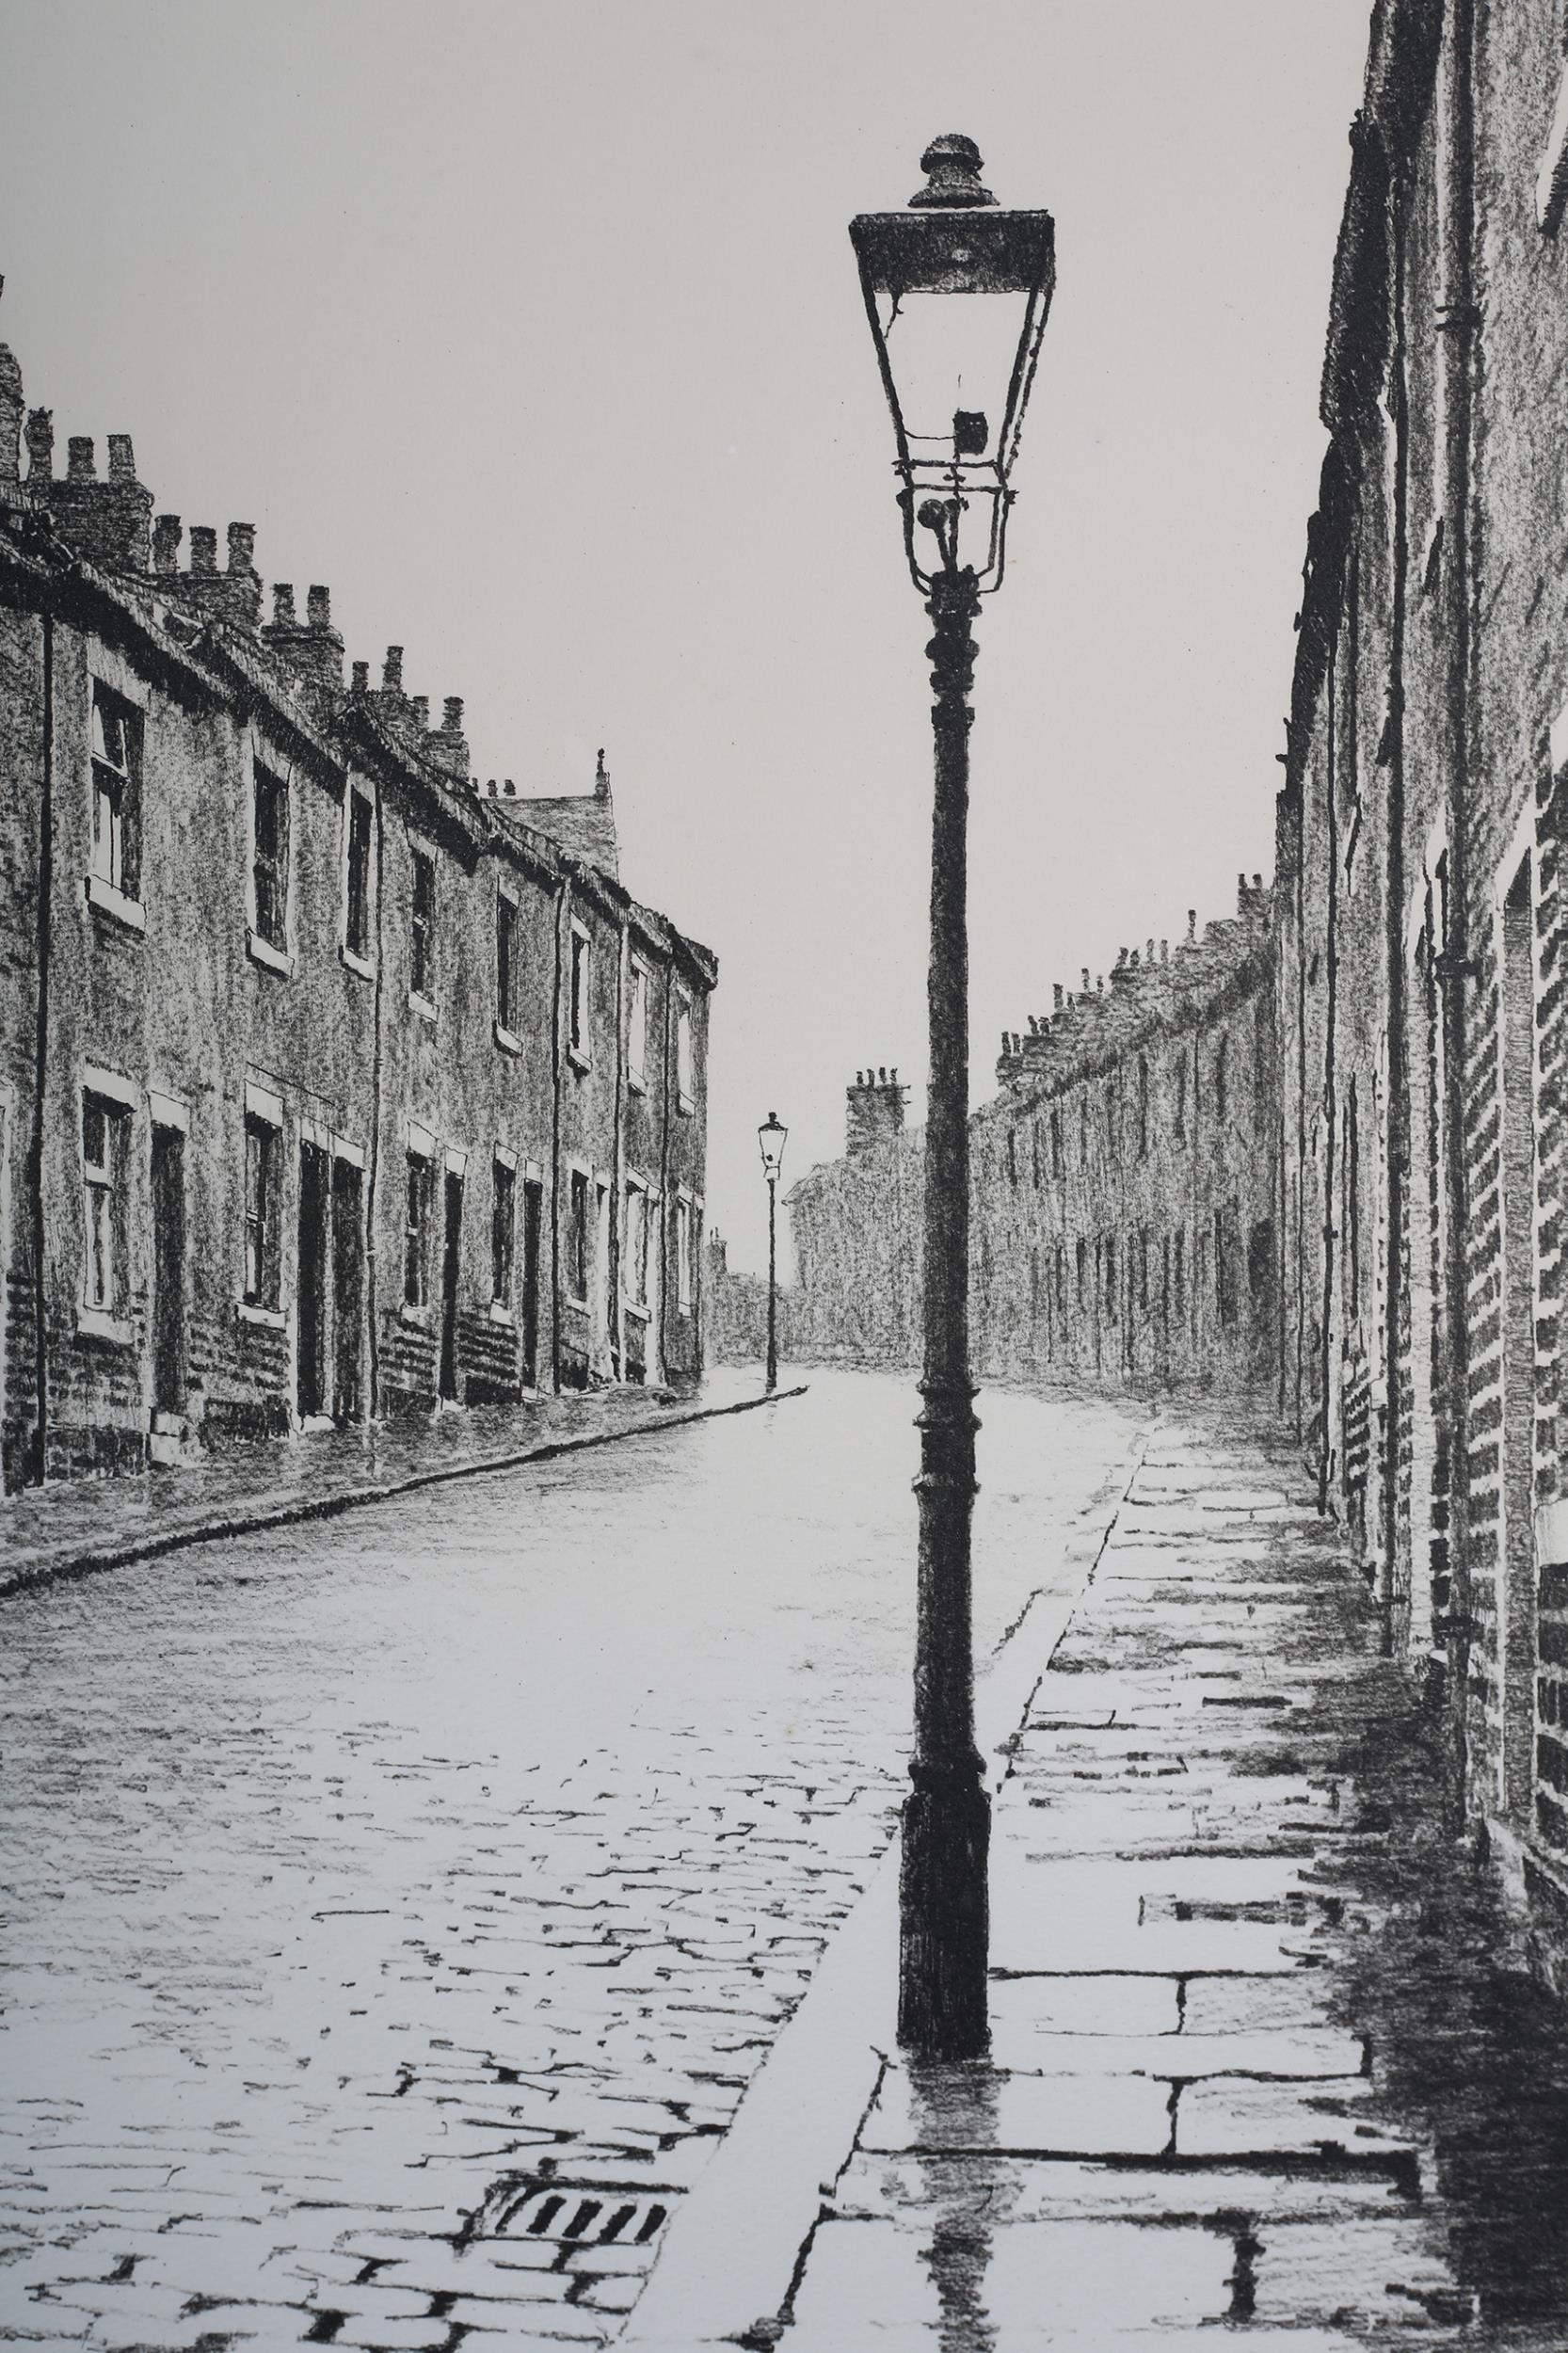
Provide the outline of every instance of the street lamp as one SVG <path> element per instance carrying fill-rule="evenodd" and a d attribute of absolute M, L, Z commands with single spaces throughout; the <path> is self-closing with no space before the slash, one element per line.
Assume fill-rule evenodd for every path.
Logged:
<path fill-rule="evenodd" d="M 767 1331 L 766 1392 L 775 1392 L 777 1381 L 776 1220 L 776 1191 L 788 1130 L 771 1111 L 766 1122 L 760 1127 L 758 1133 L 769 1200 L 768 1321 Z"/>
<path fill-rule="evenodd" d="M 968 1163 L 967 828 L 973 623 L 981 597 L 1001 584 L 1013 465 L 1054 286 L 1054 228 L 1048 213 L 1002 211 L 980 182 L 981 154 L 968 138 L 938 137 L 920 159 L 928 181 L 904 213 L 860 216 L 850 231 L 895 435 L 899 502 L 909 569 L 930 615 L 935 769 L 928 1003 L 930 1060 L 925 1156 L 922 1401 L 914 1754 L 903 1824 L 899 2039 L 918 2054 L 949 2060 L 980 2056 L 986 2047 L 988 1797 L 974 1737 L 970 1554 L 976 1428 L 968 1346 Z"/>

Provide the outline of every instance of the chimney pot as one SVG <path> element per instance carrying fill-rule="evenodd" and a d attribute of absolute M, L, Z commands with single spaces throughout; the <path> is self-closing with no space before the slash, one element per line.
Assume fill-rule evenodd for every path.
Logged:
<path fill-rule="evenodd" d="M 273 587 L 273 626 L 279 628 L 294 628 L 296 622 L 294 585 L 288 583 L 274 583 Z"/>
<path fill-rule="evenodd" d="M 860 1070 L 856 1070 L 856 1079 L 855 1083 L 857 1087 L 863 1083 L 863 1074 Z"/>
<path fill-rule="evenodd" d="M 192 526 L 190 533 L 190 570 L 193 575 L 208 575 L 216 573 L 216 527 L 203 526 Z"/>
<path fill-rule="evenodd" d="M 362 698 L 368 692 L 369 661 L 355 661 L 351 666 L 352 680 L 351 691 L 354 697 Z"/>
<path fill-rule="evenodd" d="M 505 792 L 508 797 L 516 797 L 516 787 L 512 778 L 506 778 L 505 783 Z"/>
<path fill-rule="evenodd" d="M 891 1071 L 891 1081 L 896 1085 L 898 1082 L 898 1075 L 897 1068 L 895 1065 Z"/>
<path fill-rule="evenodd" d="M 888 1084 L 888 1079 L 886 1066 L 879 1066 L 878 1073 L 878 1083 L 884 1085 Z"/>
<path fill-rule="evenodd" d="M 420 695 L 411 698 L 413 715 L 416 723 L 422 730 L 428 728 L 429 713 L 429 699 L 427 696 Z"/>
<path fill-rule="evenodd" d="M 132 438 L 124 434 L 109 434 L 108 439 L 108 469 L 110 481 L 136 482 L 136 472 Z"/>
<path fill-rule="evenodd" d="M 154 523 L 152 547 L 154 570 L 159 573 L 174 573 L 178 568 L 178 556 L 182 534 L 181 519 L 176 515 L 165 514 L 157 517 Z"/>
<path fill-rule="evenodd" d="M 610 781 L 605 764 L 604 749 L 601 747 L 598 750 L 595 787 L 596 797 L 601 798 L 608 797 L 610 791 Z"/>
<path fill-rule="evenodd" d="M 328 586 L 312 584 L 308 587 L 307 610 L 309 626 L 313 630 L 327 630 L 330 628 L 330 594 Z"/>
<path fill-rule="evenodd" d="M 1160 943 L 1160 962 L 1163 965 L 1169 962 L 1169 943 L 1167 938 L 1162 938 Z"/>
<path fill-rule="evenodd" d="M 1255 873 L 1253 877 L 1253 889 L 1255 894 L 1260 895 L 1262 888 L 1262 879 L 1260 873 Z"/>
<path fill-rule="evenodd" d="M 1151 936 L 1146 943 L 1145 962 L 1151 967 L 1155 961 L 1155 941 Z"/>
<path fill-rule="evenodd" d="M 1053 986 L 1053 1012 L 1059 1012 L 1063 1009 L 1064 992 L 1063 984 L 1055 983 Z"/>
<path fill-rule="evenodd" d="M 443 702 L 443 731 L 452 736 L 461 735 L 464 706 L 461 696 L 447 696 Z"/>
<path fill-rule="evenodd" d="M 244 522 L 230 521 L 227 528 L 227 569 L 232 574 L 249 574 L 253 569 L 253 555 L 256 526 Z"/>
<path fill-rule="evenodd" d="M 1195 940 L 1196 913 L 1194 909 L 1188 909 L 1188 938 L 1190 942 Z"/>
<path fill-rule="evenodd" d="M 54 440 L 52 411 L 42 408 L 33 409 L 27 416 L 24 435 L 28 455 L 28 480 L 49 481 L 53 476 Z"/>
<path fill-rule="evenodd" d="M 383 691 L 393 693 L 402 693 L 402 668 L 404 648 L 400 646 L 388 646 L 383 665 L 382 681 Z"/>
<path fill-rule="evenodd" d="M 1091 984 L 1091 975 L 1089 968 L 1081 968 L 1081 984 L 1082 993 L 1086 995 L 1090 992 Z"/>
<path fill-rule="evenodd" d="M 72 482 L 88 482 L 96 479 L 94 442 L 91 437 L 72 436 L 68 439 L 68 480 Z"/>

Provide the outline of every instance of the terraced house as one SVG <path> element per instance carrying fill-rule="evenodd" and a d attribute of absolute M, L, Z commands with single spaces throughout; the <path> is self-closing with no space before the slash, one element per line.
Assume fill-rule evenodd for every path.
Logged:
<path fill-rule="evenodd" d="M 362 1421 L 401 1410 L 521 1399 L 542 1388 L 693 1376 L 700 1368 L 706 1040 L 715 959 L 624 888 L 603 760 L 592 793 L 535 802 L 472 780 L 457 698 L 434 728 L 391 648 L 376 687 L 359 662 L 348 685 L 326 589 L 277 585 L 265 621 L 249 526 L 230 523 L 221 568 L 216 533 L 156 518 L 126 437 L 111 436 L 104 479 L 90 440 L 73 440 L 59 476 L 47 411 L 25 417 L 17 362 L 0 346 L 0 1362 L 6 1487 L 73 1472 L 136 1468 L 222 1438 Z"/>

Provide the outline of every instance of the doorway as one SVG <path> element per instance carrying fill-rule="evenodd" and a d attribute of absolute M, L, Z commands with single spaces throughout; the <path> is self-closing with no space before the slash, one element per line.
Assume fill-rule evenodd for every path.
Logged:
<path fill-rule="evenodd" d="M 186 1394 L 185 1303 L 186 1232 L 184 1161 L 185 1138 L 181 1128 L 155 1123 L 152 1130 L 151 1196 L 153 1250 L 152 1351 L 153 1410 L 173 1416 L 184 1413 Z"/>
<path fill-rule="evenodd" d="M 444 1227 L 439 1391 L 442 1401 L 456 1401 L 458 1395 L 457 1346 L 457 1305 L 461 1253 L 461 1229 L 464 1178 L 449 1169 L 444 1179 Z"/>
<path fill-rule="evenodd" d="M 356 1163 L 341 1158 L 334 1160 L 332 1171 L 332 1207 L 334 1417 L 343 1425 L 360 1419 L 362 1404 L 362 1330 L 364 1289 L 364 1244 L 362 1212 L 362 1169 Z"/>
<path fill-rule="evenodd" d="M 328 1272 L 329 1193 L 328 1154 L 322 1146 L 308 1143 L 301 1144 L 297 1269 L 298 1339 L 296 1403 L 300 1418 L 319 1417 L 326 1410 L 327 1275 Z"/>
<path fill-rule="evenodd" d="M 1533 1535 L 1534 1343 L 1533 1314 L 1534 1170 L 1534 1011 L 1530 861 L 1527 856 L 1511 885 L 1503 908 L 1499 1059 L 1502 1100 L 1501 1172 L 1503 1267 L 1502 1339 L 1503 1436 L 1501 1558 L 1504 1590 L 1499 1598 L 1503 1686 L 1502 1800 L 1508 1814 L 1526 1826 L 1532 1813 L 1536 1650 L 1536 1610 Z"/>
<path fill-rule="evenodd" d="M 523 1194 L 523 1252 L 521 1306 L 521 1385 L 532 1389 L 538 1385 L 538 1314 L 541 1229 L 542 1222 L 542 1183 L 535 1179 L 525 1179 Z"/>

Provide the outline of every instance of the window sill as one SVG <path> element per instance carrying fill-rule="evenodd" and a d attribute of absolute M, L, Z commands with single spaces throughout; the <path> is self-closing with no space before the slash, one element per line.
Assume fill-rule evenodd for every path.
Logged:
<path fill-rule="evenodd" d="M 252 927 L 247 926 L 247 953 L 257 965 L 289 978 L 295 974 L 295 958 L 291 952 L 278 947 Z"/>
<path fill-rule="evenodd" d="M 428 1023 L 434 1025 L 438 1018 L 437 1005 L 433 1000 L 420 992 L 410 988 L 408 1000 L 409 1009 Z"/>
<path fill-rule="evenodd" d="M 647 1090 L 646 1075 L 629 1069 L 627 1080 L 629 1091 L 639 1096 L 646 1096 Z"/>
<path fill-rule="evenodd" d="M 677 1100 L 677 1109 L 680 1115 L 690 1116 L 695 1112 L 695 1097 L 683 1092 L 678 1092 Z"/>
<path fill-rule="evenodd" d="M 592 1065 L 589 1055 L 580 1047 L 568 1043 L 567 1050 L 568 1060 L 580 1074 L 586 1074 Z"/>
<path fill-rule="evenodd" d="M 589 1313 L 590 1302 L 586 1295 L 572 1294 L 568 1291 L 564 1296 L 564 1305 L 574 1311 L 584 1314 Z"/>
<path fill-rule="evenodd" d="M 651 1308 L 646 1302 L 636 1301 L 623 1297 L 622 1305 L 623 1315 L 647 1326 L 651 1321 Z"/>
<path fill-rule="evenodd" d="M 493 1024 L 494 1038 L 497 1045 L 508 1054 L 520 1055 L 522 1051 L 522 1041 L 520 1035 L 497 1019 Z"/>
<path fill-rule="evenodd" d="M 286 1328 L 286 1314 L 283 1309 L 248 1301 L 242 1300 L 236 1303 L 238 1318 L 242 1321 L 264 1328 L 280 1330 Z"/>
<path fill-rule="evenodd" d="M 376 977 L 375 962 L 360 955 L 344 944 L 340 944 L 340 959 L 346 968 L 365 980 L 374 981 Z"/>
<path fill-rule="evenodd" d="M 488 1317 L 491 1323 L 508 1328 L 515 1328 L 515 1320 L 512 1308 L 504 1302 L 498 1300 L 492 1300 L 488 1311 Z"/>
<path fill-rule="evenodd" d="M 146 922 L 145 910 L 141 904 L 98 876 L 89 874 L 86 879 L 85 893 L 88 903 L 92 908 L 130 933 L 139 936 L 145 934 Z"/>
<path fill-rule="evenodd" d="M 121 1346 L 131 1346 L 135 1337 L 130 1321 L 104 1308 L 84 1305 L 77 1309 L 76 1337 L 96 1340 Z"/>
<path fill-rule="evenodd" d="M 426 1332 L 432 1328 L 432 1311 L 428 1305 L 418 1305 L 404 1302 L 399 1306 L 399 1321 L 403 1325 Z"/>

